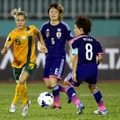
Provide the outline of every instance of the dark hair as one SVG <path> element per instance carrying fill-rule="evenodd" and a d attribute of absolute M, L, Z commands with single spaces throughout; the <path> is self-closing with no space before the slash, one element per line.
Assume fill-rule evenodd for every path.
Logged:
<path fill-rule="evenodd" d="M 76 22 L 75 23 L 78 28 L 83 28 L 84 32 L 84 33 L 89 34 L 87 33 L 91 32 L 91 28 L 92 24 L 91 19 L 87 18 L 89 17 L 83 16 L 79 16 L 76 18 Z"/>
<path fill-rule="evenodd" d="M 49 13 L 49 12 L 52 7 L 58 10 L 61 15 L 60 16 L 60 21 L 63 17 L 63 14 L 62 14 L 64 10 L 63 6 L 59 4 L 55 3 L 51 4 L 48 10 L 48 15 Z"/>

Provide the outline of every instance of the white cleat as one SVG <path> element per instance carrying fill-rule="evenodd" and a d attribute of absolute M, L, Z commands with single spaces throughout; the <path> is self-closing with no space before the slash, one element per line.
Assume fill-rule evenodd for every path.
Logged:
<path fill-rule="evenodd" d="M 31 104 L 31 101 L 29 99 L 26 105 L 22 107 L 22 116 L 26 116 L 28 112 L 28 109 Z"/>
<path fill-rule="evenodd" d="M 108 113 L 108 111 L 106 110 L 102 111 L 100 110 L 96 110 L 95 109 L 94 114 L 99 115 L 107 115 Z"/>
<path fill-rule="evenodd" d="M 10 107 L 9 112 L 14 113 L 15 113 L 16 109 L 17 109 L 17 105 L 13 103 L 12 103 Z"/>

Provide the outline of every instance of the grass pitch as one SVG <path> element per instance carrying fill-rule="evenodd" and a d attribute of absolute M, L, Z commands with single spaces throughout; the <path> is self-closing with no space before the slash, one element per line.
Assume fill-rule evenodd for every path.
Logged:
<path fill-rule="evenodd" d="M 29 109 L 29 112 L 27 116 L 23 117 L 21 115 L 21 101 L 19 101 L 17 111 L 13 114 L 9 113 L 8 108 L 9 110 L 10 105 L 14 95 L 14 91 L 16 84 L 0 83 L 0 120 L 120 120 L 120 82 L 118 83 L 109 83 L 109 81 L 106 83 L 98 83 L 97 85 L 100 90 L 101 90 L 104 100 L 104 102 L 106 106 L 109 113 L 107 116 L 99 115 L 95 115 L 94 116 L 93 111 L 97 109 L 97 106 L 95 101 L 92 95 L 88 89 L 86 84 L 84 83 L 78 88 L 76 90 L 78 96 L 85 106 L 85 108 L 82 115 L 76 115 L 76 109 L 74 104 L 73 103 L 69 104 L 67 102 L 67 96 L 63 93 L 61 93 L 61 103 L 62 109 L 58 110 L 48 109 L 42 108 L 38 105 L 37 100 L 38 95 L 42 92 L 47 91 L 51 92 L 49 91 L 51 90 L 47 89 L 43 83 L 28 83 L 28 96 L 32 103 Z"/>

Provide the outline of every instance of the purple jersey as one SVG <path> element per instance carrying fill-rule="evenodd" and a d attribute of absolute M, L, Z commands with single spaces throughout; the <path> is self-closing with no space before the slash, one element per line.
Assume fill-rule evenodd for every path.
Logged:
<path fill-rule="evenodd" d="M 92 64 L 96 64 L 96 56 L 99 54 L 103 54 L 103 52 L 102 48 L 100 44 L 94 37 L 87 35 L 81 35 L 73 39 L 74 41 L 72 45 L 73 50 L 74 49 L 77 49 L 78 51 L 78 66 L 84 64 L 90 64 L 88 63 Z"/>
<path fill-rule="evenodd" d="M 74 42 L 72 44 L 73 51 L 77 51 L 74 53 L 78 54 L 78 62 L 76 72 L 76 76 L 77 82 L 73 82 L 72 77 L 72 72 L 69 73 L 65 79 L 66 80 L 72 85 L 72 86 L 77 87 L 84 81 L 85 81 L 90 84 L 96 84 L 97 80 L 98 70 L 98 64 L 96 64 L 96 56 L 99 54 L 103 54 L 103 51 L 101 46 L 99 42 L 94 38 L 88 35 L 81 35 L 73 39 Z"/>
<path fill-rule="evenodd" d="M 46 23 L 42 26 L 41 31 L 43 38 L 45 41 L 46 46 L 48 50 L 48 53 L 46 55 L 47 58 L 56 57 L 61 57 L 66 55 L 65 48 L 66 39 L 68 41 L 70 41 L 73 37 L 73 36 L 70 29 L 67 24 L 62 21 L 58 24 L 59 25 L 53 26 L 49 23 L 51 22 L 48 22 Z"/>

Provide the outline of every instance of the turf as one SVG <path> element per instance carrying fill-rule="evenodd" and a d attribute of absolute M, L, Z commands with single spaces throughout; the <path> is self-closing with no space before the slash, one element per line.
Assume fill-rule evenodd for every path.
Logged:
<path fill-rule="evenodd" d="M 37 98 L 39 94 L 40 93 L 46 91 L 51 91 L 48 89 L 44 87 L 46 86 L 42 83 L 28 83 L 28 96 L 32 103 L 29 109 L 29 112 L 27 116 L 23 117 L 21 115 L 21 101 L 19 101 L 18 106 L 17 112 L 13 114 L 9 113 L 8 109 L 9 109 L 14 93 L 14 91 L 16 84 L 10 84 L 0 83 L 0 120 L 120 120 L 120 113 L 119 115 L 120 109 L 120 83 L 100 83 L 97 85 L 98 87 L 101 91 L 102 92 L 105 104 L 109 112 L 110 113 L 106 116 L 100 115 L 94 115 L 93 112 L 97 107 L 96 103 L 92 95 L 89 91 L 86 84 L 84 82 L 81 86 L 81 87 L 76 89 L 78 96 L 83 103 L 84 103 L 85 107 L 84 111 L 82 115 L 76 115 L 76 109 L 73 103 L 69 104 L 66 102 L 67 96 L 63 93 L 61 93 L 61 101 L 62 109 L 58 110 L 49 109 L 41 108 L 37 103 Z"/>

